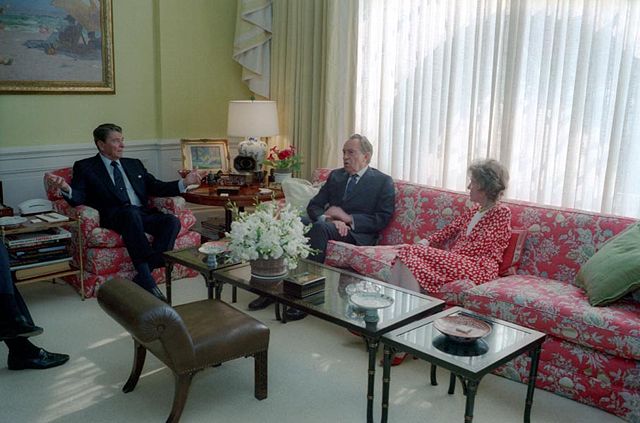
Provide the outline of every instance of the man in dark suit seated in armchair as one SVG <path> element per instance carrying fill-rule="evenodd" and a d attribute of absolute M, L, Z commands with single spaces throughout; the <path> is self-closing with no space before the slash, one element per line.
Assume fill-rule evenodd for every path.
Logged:
<path fill-rule="evenodd" d="M 98 126 L 93 132 L 94 141 L 99 152 L 96 156 L 78 161 L 74 165 L 71 187 L 61 177 L 55 176 L 50 179 L 50 183 L 61 190 L 63 196 L 71 206 L 86 205 L 99 210 L 101 226 L 113 230 L 121 235 L 137 273 L 133 281 L 165 302 L 165 295 L 158 288 L 151 274 L 152 269 L 164 266 L 162 253 L 172 249 L 180 228 L 180 222 L 176 216 L 163 213 L 156 209 L 148 207 L 148 196 L 162 197 L 173 196 L 185 191 L 187 186 L 200 183 L 200 177 L 197 171 L 190 172 L 184 179 L 168 182 L 158 180 L 146 170 L 139 159 L 123 158 L 124 140 L 121 127 L 107 122 Z M 153 245 L 148 242 L 145 232 L 153 236 Z"/>
<path fill-rule="evenodd" d="M 390 222 L 395 206 L 395 190 L 392 178 L 369 165 L 373 152 L 373 148 L 367 137 L 355 133 L 343 145 L 343 168 L 333 170 L 317 195 L 312 198 L 307 208 L 307 212 L 312 226 L 307 235 L 310 240 L 310 245 L 319 252 L 309 258 L 320 263 L 324 263 L 326 247 L 329 240 L 336 240 L 357 245 L 375 245 L 379 234 Z M 265 297 L 261 297 L 249 304 L 250 309 L 262 309 L 273 301 Z M 286 316 L 288 320 L 298 320 L 305 317 L 304 313 L 294 308 L 288 308 Z"/>

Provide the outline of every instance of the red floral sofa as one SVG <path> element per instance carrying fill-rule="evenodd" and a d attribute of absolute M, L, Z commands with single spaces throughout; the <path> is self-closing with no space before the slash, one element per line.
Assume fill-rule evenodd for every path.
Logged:
<path fill-rule="evenodd" d="M 121 236 L 115 232 L 100 226 L 99 214 L 97 210 L 87 206 L 72 207 L 64 200 L 56 189 L 52 189 L 48 183 L 47 175 L 56 175 L 64 177 L 69 184 L 72 178 L 72 168 L 63 168 L 45 174 L 44 179 L 45 188 L 48 199 L 52 201 L 55 210 L 68 216 L 81 219 L 82 247 L 84 274 L 84 297 L 95 297 L 96 290 L 102 283 L 116 276 L 131 279 L 135 276 L 135 271 Z M 175 243 L 175 250 L 200 245 L 200 234 L 189 230 L 197 221 L 190 209 L 185 207 L 185 200 L 181 197 L 159 197 L 150 199 L 150 204 L 166 213 L 171 213 L 177 216 L 181 223 L 181 228 Z M 179 265 L 175 265 L 172 275 L 173 279 L 197 276 L 197 272 Z M 81 290 L 80 277 L 76 275 L 62 278 L 80 292 Z M 165 283 L 165 268 L 153 270 L 152 276 L 159 283 Z M 77 238 L 74 236 L 74 261 L 78 261 L 78 251 Z"/>
<path fill-rule="evenodd" d="M 590 307 L 585 291 L 573 283 L 580 266 L 604 243 L 636 220 L 628 218 L 538 205 L 524 202 L 504 201 L 512 210 L 512 227 L 527 230 L 516 272 L 477 286 L 468 281 L 455 281 L 444 286 L 439 295 L 449 303 L 460 305 L 483 314 L 493 316 L 544 332 L 549 335 L 543 346 L 537 381 L 538 387 L 607 411 L 635 423 L 640 422 L 640 304 L 630 296 L 604 307 Z M 384 230 L 376 247 L 362 247 L 331 241 L 327 250 L 326 264 L 338 267 L 350 267 L 356 272 L 387 281 L 391 265 L 399 245 L 413 242 L 444 226 L 471 204 L 467 194 L 396 180 L 396 209 L 390 225 Z M 522 356 L 499 369 L 498 374 L 526 383 L 530 358 Z M 313 176 L 314 182 L 325 180 L 331 169 L 317 169 Z"/>

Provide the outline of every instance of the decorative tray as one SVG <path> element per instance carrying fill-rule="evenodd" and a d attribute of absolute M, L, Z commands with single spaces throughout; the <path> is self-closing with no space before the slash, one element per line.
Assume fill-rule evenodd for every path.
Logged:
<path fill-rule="evenodd" d="M 380 293 L 374 292 L 356 292 L 349 297 L 350 301 L 355 305 L 360 308 L 366 310 L 372 310 L 389 307 L 394 303 L 394 299 L 386 295 Z"/>
<path fill-rule="evenodd" d="M 447 316 L 434 321 L 434 327 L 450 339 L 459 342 L 471 342 L 484 337 L 490 334 L 492 330 L 491 326 L 487 323 L 481 320 L 465 315 L 457 315 Z"/>
<path fill-rule="evenodd" d="M 6 216 L 0 218 L 0 226 L 2 226 L 6 228 L 7 229 L 20 226 L 23 223 L 27 222 L 28 219 L 26 217 L 18 216 Z"/>

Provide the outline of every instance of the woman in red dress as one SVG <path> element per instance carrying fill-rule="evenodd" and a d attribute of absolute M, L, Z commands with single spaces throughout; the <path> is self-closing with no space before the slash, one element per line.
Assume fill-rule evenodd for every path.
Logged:
<path fill-rule="evenodd" d="M 450 224 L 414 245 L 403 247 L 396 256 L 391 272 L 390 283 L 419 292 L 437 293 L 444 284 L 457 280 L 466 279 L 478 284 L 497 278 L 502 257 L 511 236 L 511 213 L 509 208 L 497 202 L 507 186 L 509 172 L 496 160 L 488 159 L 475 162 L 468 168 L 470 199 L 475 205 L 463 213 Z M 392 366 L 401 364 L 408 354 L 394 354 Z M 447 245 L 451 245 L 448 250 L 441 249 Z"/>
<path fill-rule="evenodd" d="M 508 180 L 508 171 L 496 160 L 488 159 L 472 163 L 468 170 L 470 177 L 470 200 L 476 204 L 446 226 L 415 245 L 406 246 L 400 250 L 395 260 L 391 275 L 391 283 L 418 291 L 437 293 L 444 284 L 457 280 L 466 279 L 479 284 L 495 279 L 498 275 L 499 266 L 511 235 L 511 213 L 508 207 L 497 202 L 506 188 Z M 446 245 L 451 245 L 448 250 L 441 249 Z"/>

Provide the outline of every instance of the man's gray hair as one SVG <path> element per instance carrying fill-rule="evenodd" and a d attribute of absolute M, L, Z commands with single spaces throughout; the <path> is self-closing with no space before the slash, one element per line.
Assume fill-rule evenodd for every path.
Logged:
<path fill-rule="evenodd" d="M 350 140 L 354 139 L 359 141 L 360 145 L 361 152 L 364 154 L 368 153 L 371 157 L 373 153 L 373 147 L 371 143 L 366 136 L 360 134 L 354 133 L 349 137 L 349 141 Z"/>

